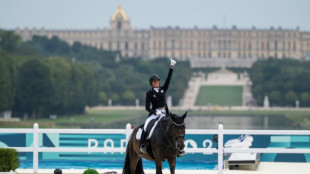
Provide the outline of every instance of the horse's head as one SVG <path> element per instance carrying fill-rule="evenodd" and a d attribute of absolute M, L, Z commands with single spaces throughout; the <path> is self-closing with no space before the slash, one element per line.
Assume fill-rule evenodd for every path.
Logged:
<path fill-rule="evenodd" d="M 187 111 L 182 115 L 184 116 L 178 116 L 174 114 L 170 113 L 170 114 L 172 121 L 171 125 L 170 126 L 172 133 L 175 138 L 176 146 L 179 150 L 183 150 L 185 146 L 184 144 L 185 130 L 185 124 L 184 119 L 186 118 L 187 112 Z"/>

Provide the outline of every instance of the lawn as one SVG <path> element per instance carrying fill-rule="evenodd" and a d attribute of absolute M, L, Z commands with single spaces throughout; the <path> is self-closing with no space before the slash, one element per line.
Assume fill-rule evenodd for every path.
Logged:
<path fill-rule="evenodd" d="M 116 121 L 125 120 L 133 120 L 140 117 L 147 117 L 147 113 L 144 109 L 138 110 L 100 110 L 88 109 L 84 115 L 80 115 L 61 117 L 55 120 L 45 119 L 37 119 L 33 120 L 31 119 L 24 121 L 16 122 L 12 124 L 2 123 L 0 121 L 0 128 L 32 128 L 34 123 L 38 123 L 41 128 L 75 128 L 69 125 L 65 126 L 61 126 L 62 123 L 70 123 L 73 121 L 70 119 L 74 118 L 74 123 L 77 124 L 89 123 L 92 116 L 94 123 L 111 123 Z M 201 116 L 214 115 L 212 116 L 221 115 L 250 115 L 254 116 L 273 115 L 284 115 L 300 123 L 310 124 L 310 110 L 292 110 L 283 108 L 283 110 L 246 110 L 242 111 L 228 110 L 217 110 L 219 111 L 211 110 L 199 110 L 195 111 L 193 110 L 189 110 L 187 116 L 195 116 L 199 115 Z M 171 108 L 171 112 L 180 115 L 184 114 L 185 110 L 175 110 Z"/>
<path fill-rule="evenodd" d="M 34 119 L 22 120 L 19 122 L 0 122 L 0 128 L 32 128 L 34 124 L 34 123 L 38 123 L 40 128 L 74 128 L 73 124 L 74 125 L 84 124 L 91 123 L 91 121 L 96 124 L 106 124 L 111 123 L 116 121 L 127 120 L 133 120 L 140 117 L 144 117 L 147 118 L 148 113 L 144 110 L 100 110 L 88 109 L 85 114 L 68 116 L 59 117 L 55 120 L 47 119 L 49 118 Z"/>
<path fill-rule="evenodd" d="M 211 105 L 230 106 L 241 106 L 242 104 L 242 86 L 201 86 L 195 104 L 196 105 L 201 106 L 205 106 L 209 104 Z"/>

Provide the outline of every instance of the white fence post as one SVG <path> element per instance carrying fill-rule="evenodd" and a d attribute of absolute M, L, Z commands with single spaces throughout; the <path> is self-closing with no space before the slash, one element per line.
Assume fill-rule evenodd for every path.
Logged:
<path fill-rule="evenodd" d="M 218 127 L 218 173 L 221 174 L 223 173 L 223 124 L 220 123 Z"/>
<path fill-rule="evenodd" d="M 36 122 L 33 127 L 33 172 L 34 174 L 38 173 L 38 132 L 39 126 Z"/>

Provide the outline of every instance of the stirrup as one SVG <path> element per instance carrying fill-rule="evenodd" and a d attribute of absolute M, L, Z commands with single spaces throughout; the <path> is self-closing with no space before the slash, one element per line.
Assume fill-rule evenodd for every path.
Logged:
<path fill-rule="evenodd" d="M 142 144 L 139 149 L 139 154 L 142 154 L 146 152 L 145 146 L 146 145 Z"/>

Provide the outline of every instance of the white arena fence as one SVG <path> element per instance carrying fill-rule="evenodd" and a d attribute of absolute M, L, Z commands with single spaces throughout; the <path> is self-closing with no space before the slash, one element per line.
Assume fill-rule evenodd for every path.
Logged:
<path fill-rule="evenodd" d="M 224 129 L 224 125 L 219 124 L 217 129 L 212 130 L 204 129 L 186 129 L 186 134 L 205 135 L 210 135 L 218 134 L 218 148 L 211 148 L 212 144 L 211 140 L 206 139 L 203 143 L 203 148 L 188 148 L 187 145 L 190 144 L 185 142 L 186 145 L 185 150 L 188 153 L 198 153 L 209 154 L 218 153 L 218 173 L 222 174 L 223 170 L 223 154 L 236 152 L 241 153 L 291 153 L 296 154 L 300 153 L 305 154 L 310 154 L 310 149 L 301 148 L 297 149 L 287 148 L 224 148 L 224 135 L 236 135 L 240 134 L 261 135 L 306 135 L 310 136 L 310 130 L 248 130 Z M 127 142 L 133 130 L 130 124 L 126 124 L 126 129 L 39 129 L 39 125 L 35 123 L 32 129 L 0 129 L 0 133 L 16 133 L 33 134 L 33 147 L 8 147 L 16 149 L 19 152 L 33 152 L 33 173 L 38 173 L 39 153 L 40 152 L 100 152 L 104 153 L 111 152 L 109 153 L 117 152 L 124 153 L 126 149 L 125 147 L 112 147 L 96 148 L 90 147 L 90 140 L 89 143 L 89 147 L 85 148 L 74 148 L 52 147 L 39 147 L 38 142 L 40 133 L 48 133 L 71 134 L 122 134 L 126 135 L 126 140 Z"/>

